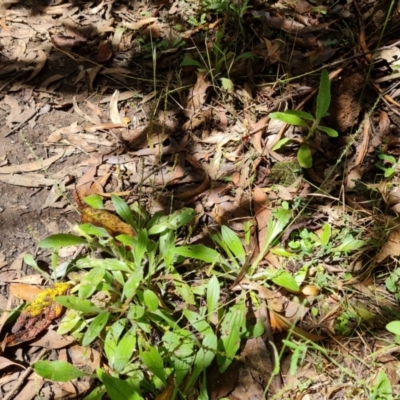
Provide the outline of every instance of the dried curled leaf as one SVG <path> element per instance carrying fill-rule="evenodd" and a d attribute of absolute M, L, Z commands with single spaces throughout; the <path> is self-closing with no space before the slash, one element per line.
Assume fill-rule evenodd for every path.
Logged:
<path fill-rule="evenodd" d="M 71 285 L 70 283 L 57 283 L 52 287 L 41 291 L 34 299 L 31 304 L 22 311 L 15 323 L 12 329 L 13 334 L 8 336 L 6 340 L 7 346 L 14 346 L 23 342 L 34 339 L 42 332 L 48 328 L 53 321 L 61 316 L 64 310 L 62 305 L 56 302 L 55 301 L 55 297 L 65 294 L 67 292 Z"/>
<path fill-rule="evenodd" d="M 80 194 L 76 190 L 74 193 L 74 198 L 77 205 L 78 210 L 81 214 L 81 223 L 89 223 L 98 227 L 106 229 L 109 234 L 114 237 L 123 234 L 133 236 L 137 235 L 136 234 L 133 228 L 128 224 L 124 222 L 116 215 L 109 211 L 101 209 L 96 209 L 90 206 L 83 202 Z"/>
<path fill-rule="evenodd" d="M 120 220 L 116 215 L 111 212 L 104 210 L 95 209 L 89 206 L 87 206 L 79 210 L 81 213 L 81 223 L 90 223 L 98 227 L 101 227 L 107 230 L 110 235 L 114 237 L 123 234 L 133 236 L 135 236 L 135 233 L 132 227 L 126 223 Z"/>

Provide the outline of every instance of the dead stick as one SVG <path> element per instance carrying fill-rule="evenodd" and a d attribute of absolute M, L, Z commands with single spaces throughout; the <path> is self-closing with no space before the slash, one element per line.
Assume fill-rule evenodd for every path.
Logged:
<path fill-rule="evenodd" d="M 9 400 L 23 383 L 26 378 L 32 373 L 32 368 L 30 365 L 21 375 L 17 382 L 16 383 L 3 399 L 4 400 Z M 41 360 L 45 354 L 48 350 L 49 349 L 43 348 L 40 352 L 36 358 L 34 362 Z"/>

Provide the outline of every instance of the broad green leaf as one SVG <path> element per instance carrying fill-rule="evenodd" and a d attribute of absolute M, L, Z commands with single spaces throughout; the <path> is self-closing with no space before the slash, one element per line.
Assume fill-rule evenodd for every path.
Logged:
<path fill-rule="evenodd" d="M 98 284 L 102 281 L 105 274 L 105 268 L 101 267 L 96 267 L 89 271 L 83 278 L 80 284 L 79 289 L 79 298 L 87 298 L 94 293 Z"/>
<path fill-rule="evenodd" d="M 227 245 L 234 255 L 240 262 L 242 265 L 245 261 L 246 257 L 246 253 L 240 240 L 237 234 L 227 226 L 223 225 L 221 229 L 221 231 L 222 237 L 226 245 Z"/>
<path fill-rule="evenodd" d="M 135 272 L 132 273 L 124 285 L 123 289 L 123 293 L 124 297 L 128 299 L 133 298 L 133 297 L 136 293 L 137 289 L 142 281 L 143 279 L 143 270 L 142 268 L 138 268 Z"/>
<path fill-rule="evenodd" d="M 233 91 L 234 89 L 234 85 L 232 81 L 230 79 L 226 78 L 221 78 L 221 82 L 222 86 L 223 89 L 229 91 Z"/>
<path fill-rule="evenodd" d="M 307 143 L 302 143 L 298 151 L 297 156 L 298 161 L 301 167 L 306 168 L 311 168 L 312 166 L 312 153 L 310 148 Z"/>
<path fill-rule="evenodd" d="M 224 317 L 221 327 L 220 352 L 216 355 L 220 373 L 223 373 L 229 366 L 232 362 L 240 346 L 241 335 L 245 332 L 246 320 L 246 311 L 243 300 L 238 304 L 232 306 Z"/>
<path fill-rule="evenodd" d="M 74 330 L 75 330 L 79 323 L 83 323 L 82 317 L 77 311 L 72 309 L 68 309 L 65 314 L 60 323 L 57 330 L 57 334 L 62 335 L 66 334 Z"/>
<path fill-rule="evenodd" d="M 158 324 L 163 323 L 161 324 L 165 325 L 165 321 L 169 327 L 173 329 L 176 329 L 176 320 L 167 313 L 166 311 L 159 308 L 155 312 L 151 313 L 147 313 L 148 317 L 153 321 L 154 321 Z"/>
<path fill-rule="evenodd" d="M 217 337 L 213 332 L 208 332 L 205 336 L 203 340 L 200 348 L 195 357 L 194 363 L 194 367 L 199 370 L 204 371 L 212 362 L 217 352 L 217 344 L 218 342 Z"/>
<path fill-rule="evenodd" d="M 391 164 L 395 164 L 397 162 L 395 157 L 389 155 L 383 154 L 382 153 L 378 155 L 378 158 L 385 161 L 387 163 Z"/>
<path fill-rule="evenodd" d="M 318 125 L 320 126 L 317 126 L 317 129 L 321 131 L 326 133 L 328 136 L 333 137 L 338 137 L 338 135 L 339 135 L 337 131 L 333 129 L 328 127 L 322 126 Z"/>
<path fill-rule="evenodd" d="M 166 385 L 166 376 L 165 372 L 163 359 L 160 354 L 156 348 L 152 346 L 148 346 L 148 349 L 140 352 L 140 357 L 142 361 L 149 370 L 153 373 Z"/>
<path fill-rule="evenodd" d="M 93 208 L 98 209 L 103 209 L 104 207 L 103 203 L 103 199 L 100 195 L 96 194 L 92 194 L 84 198 L 84 200 L 87 204 Z"/>
<path fill-rule="evenodd" d="M 172 251 L 176 254 L 189 258 L 200 260 L 209 263 L 217 263 L 221 261 L 221 257 L 219 253 L 213 249 L 200 244 L 193 245 L 183 246 L 173 248 Z"/>
<path fill-rule="evenodd" d="M 82 343 L 83 346 L 87 346 L 91 343 L 98 337 L 99 337 L 103 329 L 107 323 L 110 316 L 110 312 L 103 312 L 101 313 L 95 317 L 89 326 L 83 338 Z"/>
<path fill-rule="evenodd" d="M 321 238 L 321 243 L 323 246 L 327 246 L 331 238 L 331 225 L 328 223 L 324 223 L 322 227 Z"/>
<path fill-rule="evenodd" d="M 37 263 L 34 258 L 31 254 L 25 254 L 24 257 L 24 262 L 28 265 L 37 270 L 41 270 L 40 269 Z"/>
<path fill-rule="evenodd" d="M 102 227 L 98 227 L 90 223 L 87 223 L 79 225 L 80 230 L 85 233 L 89 235 L 91 235 L 99 237 L 111 237 L 111 236 L 106 229 Z"/>
<path fill-rule="evenodd" d="M 285 114 L 293 115 L 306 120 L 314 121 L 315 119 L 313 115 L 307 112 L 296 110 L 289 110 L 285 111 Z"/>
<path fill-rule="evenodd" d="M 272 119 L 276 119 L 286 123 L 289 124 L 296 126 L 308 127 L 308 124 L 301 118 L 295 115 L 289 114 L 285 112 L 274 112 L 276 113 L 272 113 L 268 116 Z"/>
<path fill-rule="evenodd" d="M 168 229 L 175 231 L 182 226 L 188 224 L 192 220 L 195 215 L 195 210 L 188 208 L 183 209 L 175 212 L 170 215 L 166 216 L 161 216 L 157 222 L 149 228 L 149 235 L 152 235 L 161 233 Z"/>
<path fill-rule="evenodd" d="M 152 290 L 146 289 L 143 294 L 144 300 L 145 305 L 148 307 L 149 311 L 153 312 L 154 311 L 158 309 L 158 305 L 159 301 L 157 295 Z"/>
<path fill-rule="evenodd" d="M 129 309 L 126 317 L 133 321 L 136 321 L 140 319 L 144 316 L 145 312 L 145 310 L 143 306 L 132 304 Z"/>
<path fill-rule="evenodd" d="M 41 269 L 31 254 L 25 254 L 24 257 L 24 262 L 31 267 L 37 271 L 44 277 L 49 280 L 57 280 L 57 278 L 62 278 L 64 277 L 69 266 L 71 262 L 72 261 L 66 261 L 63 263 L 59 264 L 55 263 L 56 267 L 52 275 L 50 275 L 46 272 Z"/>
<path fill-rule="evenodd" d="M 192 287 L 185 282 L 184 282 L 180 280 L 176 280 L 175 282 L 175 286 L 176 290 L 178 293 L 186 303 L 192 305 L 196 305 L 196 303 Z"/>
<path fill-rule="evenodd" d="M 291 215 L 291 211 L 281 208 L 272 214 L 272 219 L 268 222 L 266 232 L 265 241 L 262 245 L 261 250 L 250 268 L 250 274 L 254 273 L 260 262 L 266 255 L 270 247 L 275 239 L 281 234 L 288 223 L 290 219 Z"/>
<path fill-rule="evenodd" d="M 318 122 L 327 115 L 327 111 L 328 111 L 331 99 L 329 74 L 325 69 L 321 73 L 321 78 L 317 97 L 316 112 L 316 118 Z"/>
<path fill-rule="evenodd" d="M 104 386 L 105 385 L 100 385 L 96 387 L 89 393 L 89 394 L 82 399 L 83 400 L 101 400 L 103 399 L 105 394 L 106 394 L 106 390 Z"/>
<path fill-rule="evenodd" d="M 106 354 L 108 362 L 111 368 L 114 368 L 115 357 L 115 353 L 119 339 L 125 328 L 127 323 L 127 319 L 125 318 L 116 321 L 110 328 L 107 333 L 104 344 L 104 350 Z"/>
<path fill-rule="evenodd" d="M 222 234 L 219 232 L 212 234 L 211 235 L 212 240 L 224 251 L 231 265 L 232 270 L 233 269 L 239 269 L 240 265 L 238 261 L 231 251 L 229 247 L 225 242 L 222 237 Z"/>
<path fill-rule="evenodd" d="M 207 310 L 208 320 L 210 321 L 213 314 L 213 313 L 217 311 L 218 302 L 220 295 L 220 285 L 218 280 L 216 276 L 214 274 L 210 279 L 207 286 L 207 301 L 206 299 L 207 306 Z"/>
<path fill-rule="evenodd" d="M 400 321 L 392 321 L 386 325 L 386 328 L 389 332 L 394 334 L 400 336 Z"/>
<path fill-rule="evenodd" d="M 128 332 L 126 332 L 119 342 L 116 349 L 115 354 L 114 362 L 113 364 L 115 372 L 119 373 L 123 371 L 126 366 L 129 362 L 136 348 L 136 327 L 132 327 Z"/>
<path fill-rule="evenodd" d="M 246 330 L 242 336 L 242 338 L 256 338 L 264 334 L 265 330 L 265 328 L 263 323 L 261 320 L 257 320 L 256 324 L 255 325 L 251 325 L 246 327 Z"/>
<path fill-rule="evenodd" d="M 105 270 L 110 271 L 117 271 L 132 272 L 133 268 L 131 269 L 125 262 L 115 259 L 110 258 L 106 259 L 99 259 L 95 258 L 85 257 L 85 258 L 78 260 L 77 263 L 78 268 L 84 269 L 88 268 L 101 267 L 105 268 Z"/>
<path fill-rule="evenodd" d="M 180 64 L 180 66 L 192 66 L 201 67 L 201 65 L 197 60 L 193 59 L 191 55 L 189 53 L 185 52 L 184 57 Z"/>
<path fill-rule="evenodd" d="M 32 367 L 35 372 L 36 373 L 43 378 L 58 382 L 68 382 L 76 378 L 87 376 L 91 376 L 90 375 L 80 370 L 71 364 L 67 362 L 61 361 L 39 361 L 32 364 Z"/>
<path fill-rule="evenodd" d="M 388 168 L 384 170 L 384 177 L 387 178 L 388 178 L 395 174 L 396 170 L 393 168 Z"/>
<path fill-rule="evenodd" d="M 57 302 L 67 308 L 82 312 L 82 313 L 86 314 L 97 313 L 101 312 L 102 310 L 100 309 L 91 302 L 90 301 L 85 299 L 81 299 L 75 296 L 58 296 L 55 298 L 56 302 Z"/>
<path fill-rule="evenodd" d="M 393 393 L 391 383 L 387 375 L 383 370 L 379 370 L 373 384 L 371 388 L 372 392 L 370 398 L 370 399 L 375 400 L 393 400 Z"/>
<path fill-rule="evenodd" d="M 107 393 L 111 400 L 143 400 L 138 388 L 134 387 L 128 380 L 124 380 L 117 378 L 113 377 L 109 375 L 99 368 L 97 370 L 97 374 L 100 380 L 104 383 Z"/>
<path fill-rule="evenodd" d="M 279 286 L 283 287 L 293 292 L 299 292 L 300 289 L 294 277 L 291 275 L 286 271 L 282 270 L 283 271 L 273 271 L 275 272 L 273 276 L 274 277 L 271 277 L 272 282 Z"/>
<path fill-rule="evenodd" d="M 257 57 L 256 54 L 250 51 L 251 52 L 245 52 L 241 53 L 238 57 L 235 58 L 235 62 L 237 62 L 242 59 L 250 59 L 254 60 L 258 58 Z"/>
<path fill-rule="evenodd" d="M 132 248 L 136 242 L 135 241 L 136 237 L 135 237 L 128 235 L 122 234 L 115 237 L 118 241 L 119 241 L 126 246 L 128 246 Z"/>
<path fill-rule="evenodd" d="M 173 331 L 167 331 L 164 335 L 162 339 L 166 349 L 172 354 L 176 357 L 185 358 L 193 355 L 193 347 L 195 340 L 192 333 L 186 329 L 177 328 Z"/>
<path fill-rule="evenodd" d="M 38 246 L 41 248 L 53 248 L 58 249 L 62 247 L 73 246 L 83 244 L 87 244 L 86 239 L 70 234 L 56 234 L 48 237 L 39 242 Z"/>
<path fill-rule="evenodd" d="M 136 241 L 132 249 L 132 252 L 134 256 L 135 262 L 137 267 L 141 266 L 142 261 L 145 254 L 146 253 L 149 242 L 147 231 L 144 229 L 137 234 Z"/>
<path fill-rule="evenodd" d="M 183 314 L 188 320 L 193 327 L 200 333 L 204 335 L 208 334 L 208 333 L 212 332 L 212 330 L 210 326 L 206 321 L 204 317 L 197 313 L 193 311 L 186 309 L 183 312 Z"/>
<path fill-rule="evenodd" d="M 126 202 L 121 198 L 112 194 L 111 197 L 114 206 L 117 214 L 126 222 L 133 227 L 135 226 L 134 220 L 133 219 L 132 212 Z"/>
<path fill-rule="evenodd" d="M 279 150 L 284 147 L 288 144 L 292 142 L 292 139 L 290 138 L 284 138 L 280 140 L 279 139 L 278 143 L 273 146 L 272 150 L 275 151 Z"/>
<path fill-rule="evenodd" d="M 348 235 L 343 239 L 341 244 L 333 249 L 331 250 L 334 252 L 342 252 L 340 251 L 347 252 L 354 251 L 359 249 L 365 245 L 365 241 L 356 239 L 354 239 L 352 235 Z"/>
<path fill-rule="evenodd" d="M 162 338 L 164 345 L 168 352 L 172 355 L 173 365 L 175 372 L 175 376 L 176 384 L 181 383 L 190 370 L 195 356 L 193 348 L 195 340 L 191 332 L 178 328 L 173 331 L 167 331 Z"/>

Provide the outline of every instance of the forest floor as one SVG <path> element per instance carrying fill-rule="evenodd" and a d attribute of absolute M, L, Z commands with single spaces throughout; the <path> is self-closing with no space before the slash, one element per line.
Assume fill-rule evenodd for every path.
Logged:
<path fill-rule="evenodd" d="M 196 210 L 189 243 L 218 247 L 212 235 L 226 226 L 241 239 L 247 256 L 228 280 L 220 276 L 222 299 L 238 305 L 240 296 L 253 306 L 255 320 L 264 321 L 265 333 L 240 341 L 235 360 L 223 373 L 215 362 L 190 390 L 154 383 L 141 389 L 141 398 L 280 399 L 400 399 L 400 265 L 400 186 L 400 88 L 400 8 L 394 0 L 311 1 L 203 0 L 117 1 L 5 0 L 0 3 L 0 300 L 2 337 L 11 333 L 10 312 L 28 297 L 20 294 L 30 286 L 49 287 L 51 283 L 24 261 L 30 253 L 42 270 L 51 273 L 49 252 L 37 244 L 50 235 L 73 232 L 83 209 L 75 193 L 102 194 L 106 209 L 113 210 L 110 193 L 123 197 L 128 205 L 139 204 L 151 215 L 160 212 L 167 215 L 189 208 Z M 87 379 L 88 386 L 42 379 L 29 366 L 51 352 L 51 359 L 78 362 L 85 350 L 72 339 L 62 343 L 52 335 L 43 340 L 42 332 L 27 329 L 24 340 L 3 342 L 0 369 L 1 399 L 84 398 L 99 381 Z M 190 274 L 191 282 L 209 283 L 210 273 Z M 97 346 L 91 373 L 103 364 L 101 346 Z M 63 261 L 76 256 L 77 248 L 65 248 L 58 255 Z M 185 306 L 198 311 L 202 303 L 184 298 Z M 279 224 L 282 210 L 291 210 L 290 222 Z M 220 323 L 209 321 L 219 338 L 224 338 Z M 278 221 L 274 234 L 267 228 Z"/>

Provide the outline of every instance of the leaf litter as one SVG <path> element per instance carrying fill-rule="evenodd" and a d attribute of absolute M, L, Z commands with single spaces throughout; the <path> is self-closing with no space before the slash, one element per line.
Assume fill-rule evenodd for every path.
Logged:
<path fill-rule="evenodd" d="M 323 393 L 327 399 L 346 394 L 349 388 L 334 381 L 344 371 L 355 382 L 361 378 L 378 389 L 371 365 L 354 361 L 369 357 L 357 344 L 337 345 L 351 330 L 365 336 L 364 327 L 380 329 L 384 324 L 382 304 L 394 308 L 396 289 L 385 293 L 389 278 L 397 285 L 398 241 L 395 215 L 382 219 L 374 211 L 385 212 L 390 207 L 396 213 L 397 160 L 382 157 L 378 169 L 396 177 L 390 184 L 377 186 L 376 154 L 397 155 L 394 137 L 399 124 L 395 88 L 386 85 L 399 51 L 389 36 L 373 56 L 384 64 L 373 68 L 371 85 L 365 86 L 369 58 L 363 54 L 378 47 L 372 31 L 367 42 L 362 41 L 369 26 L 357 26 L 361 30 L 357 59 L 345 54 L 346 43 L 357 38 L 347 24 L 341 25 L 340 18 L 358 24 L 358 6 L 376 27 L 371 5 L 363 2 L 354 7 L 338 4 L 334 9 L 302 0 L 291 6 L 279 1 L 272 7 L 250 2 L 233 30 L 229 20 L 233 7 L 222 20 L 210 9 L 181 2 L 150 4 L 74 4 L 70 3 L 31 7 L 17 3 L 5 5 L 0 40 L 2 52 L 0 84 L 5 94 L 0 103 L 4 124 L 0 132 L 4 137 L 15 138 L 24 129 L 46 129 L 40 145 L 47 157 L 0 166 L 0 182 L 27 187 L 52 187 L 42 208 L 78 209 L 83 221 L 106 229 L 111 235 L 135 233 L 109 210 L 96 209 L 81 201 L 86 195 L 124 193 L 129 204 L 139 198 L 151 212 L 190 205 L 199 210 L 199 222 L 208 229 L 228 225 L 244 240 L 249 231 L 253 250 L 248 253 L 249 269 L 262 251 L 262 255 L 253 272 L 261 281 L 247 280 L 245 271 L 231 291 L 257 293 L 266 304 L 268 317 L 256 315 L 273 333 L 268 339 L 248 339 L 240 350 L 241 364 L 233 364 L 231 375 L 219 375 L 218 367 L 209 379 L 232 381 L 224 388 L 210 384 L 210 398 L 261 398 L 266 390 L 273 397 L 287 384 L 292 391 L 288 398 L 304 398 Z M 332 81 L 331 107 L 325 125 L 339 130 L 340 136 L 335 143 L 324 135 L 317 135 L 311 149 L 313 168 L 291 171 L 292 181 L 282 173 L 274 179 L 274 166 L 285 161 L 293 162 L 305 131 L 269 119 L 269 113 L 286 108 L 311 111 L 320 73 L 316 70 L 323 66 L 340 77 Z M 311 359 L 314 354 L 301 348 L 301 338 L 311 347 L 323 344 L 340 353 L 335 371 L 317 370 Z M 282 246 L 278 245 L 285 224 L 272 235 L 267 228 L 274 224 L 274 211 L 285 202 L 291 203 L 294 219 Z M 72 384 L 52 385 L 53 392 L 66 393 L 72 399 L 89 390 L 80 377 Z M 95 350 L 85 346 L 73 357 L 68 343 L 64 349 L 52 355 L 53 361 L 70 359 L 78 365 L 83 353 Z M 265 349 L 269 341 L 285 356 L 277 361 Z M 381 93 L 379 84 L 387 90 L 382 106 L 368 108 Z M 400 384 L 387 363 L 385 369 L 394 390 Z M 57 123 L 56 109 L 68 114 L 67 124 Z M 304 376 L 311 380 L 300 396 L 295 397 Z M 288 332 L 294 337 L 290 351 L 281 336 Z M 49 126 L 40 125 L 46 112 L 55 120 Z M 367 340 L 371 355 L 383 345 Z M 42 384 L 26 386 L 23 391 L 35 394 Z M 361 263 L 360 283 L 351 285 L 347 278 L 356 278 Z M 252 31 L 252 40 L 241 40 L 242 32 Z M 319 227 L 311 230 L 309 220 L 317 221 Z M 341 162 L 347 145 L 347 163 Z M 74 156 L 74 165 L 62 165 Z M 78 201 L 72 202 L 73 192 L 78 192 Z M 339 59 L 347 68 L 334 66 Z M 266 354 L 259 360 L 250 354 Z M 387 241 L 375 243 L 385 234 Z M 381 225 L 394 228 L 387 233 Z M 311 382 L 319 377 L 320 387 Z M 221 34 L 233 36 L 221 41 Z M 363 399 L 360 387 L 355 395 Z M 326 366 L 325 352 L 320 364 Z M 331 234 L 323 223 L 331 224 Z M 318 220 L 311 213 L 323 215 Z"/>

